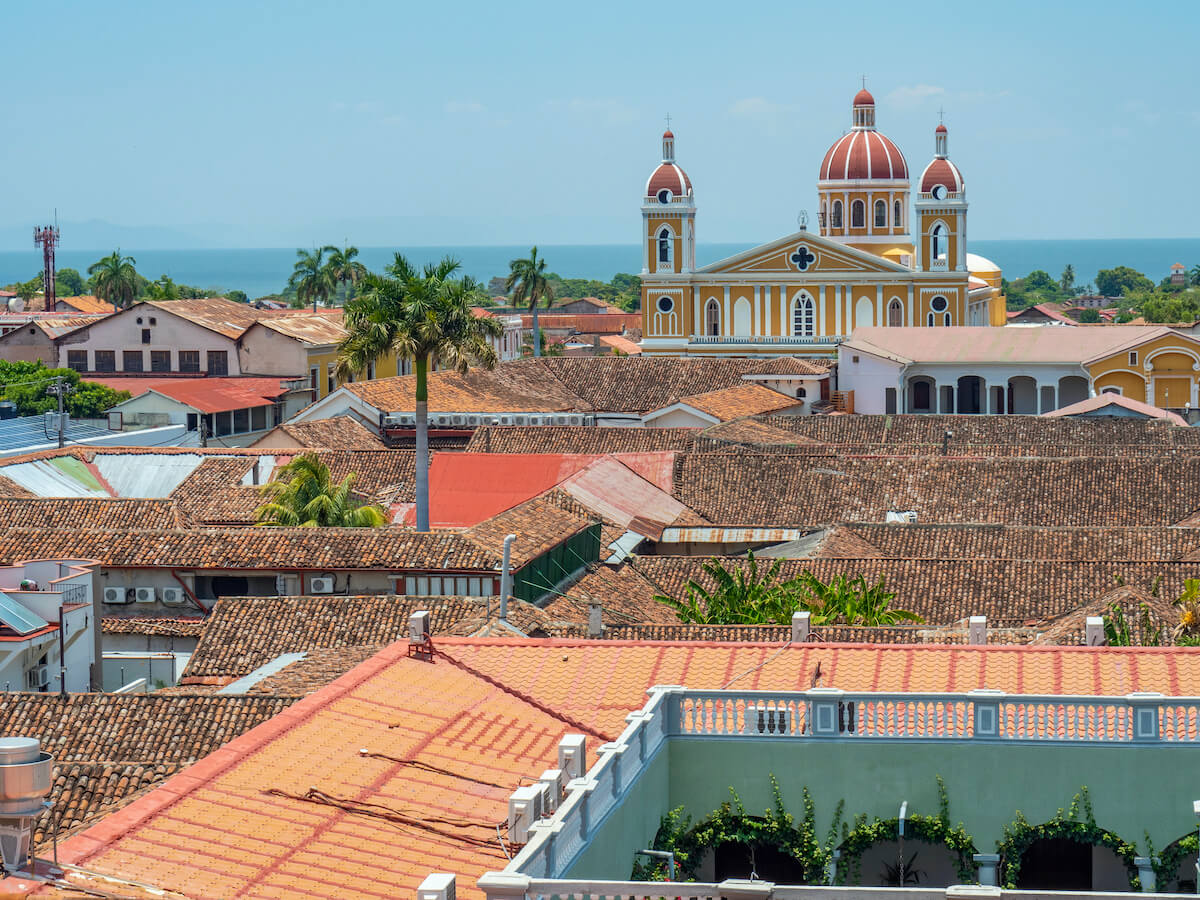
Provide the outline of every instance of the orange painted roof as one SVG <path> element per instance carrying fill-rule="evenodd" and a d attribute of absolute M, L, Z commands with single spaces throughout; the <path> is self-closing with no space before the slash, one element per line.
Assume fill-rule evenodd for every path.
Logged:
<path fill-rule="evenodd" d="M 852 690 L 963 691 L 985 687 L 1016 693 L 1110 694 L 1157 690 L 1168 695 L 1200 695 L 1200 649 L 1163 648 L 798 645 L 781 650 L 777 644 L 468 639 L 442 638 L 434 663 L 407 658 L 405 642 L 392 645 L 318 692 L 307 697 L 61 846 L 59 859 L 97 872 L 199 897 L 335 896 L 410 897 L 428 872 L 456 872 L 460 897 L 481 898 L 474 879 L 506 863 L 494 827 L 505 819 L 508 794 L 556 763 L 556 743 L 566 733 L 589 731 L 589 750 L 622 732 L 625 714 L 643 706 L 648 686 L 681 683 L 695 689 L 719 688 L 741 673 L 736 689 L 807 690 L 819 663 L 823 685 Z"/>
<path fill-rule="evenodd" d="M 94 314 L 103 314 L 115 312 L 115 307 L 110 303 L 92 295 L 77 295 L 79 296 L 59 297 L 55 301 L 67 305 L 81 313 Z"/>

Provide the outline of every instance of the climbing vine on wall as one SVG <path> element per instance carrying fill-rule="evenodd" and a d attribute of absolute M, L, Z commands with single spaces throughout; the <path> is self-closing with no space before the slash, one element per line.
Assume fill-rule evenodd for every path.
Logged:
<path fill-rule="evenodd" d="M 951 825 L 947 790 L 943 779 L 938 775 L 939 810 L 936 816 L 916 814 L 906 817 L 906 835 L 931 844 L 942 844 L 955 854 L 958 877 L 963 884 L 975 883 L 977 879 L 973 860 L 974 842 L 961 823 L 955 826 Z M 898 840 L 899 818 L 868 820 L 865 815 L 858 815 L 852 828 L 843 827 L 842 853 L 838 863 L 838 884 L 861 884 L 861 860 L 865 851 L 877 843 Z"/>
<path fill-rule="evenodd" d="M 843 803 L 839 802 L 828 834 L 824 842 L 817 836 L 815 806 L 807 788 L 803 788 L 803 816 L 798 820 L 787 811 L 776 777 L 770 775 L 774 803 L 760 816 L 749 815 L 735 790 L 730 789 L 732 799 L 694 825 L 679 807 L 662 818 L 653 849 L 674 852 L 678 878 L 692 881 L 707 851 L 731 842 L 748 847 L 767 845 L 798 862 L 801 872 L 800 884 L 823 884 L 827 878 L 826 874 L 841 826 Z M 666 867 L 662 862 L 644 863 L 635 859 L 632 876 L 636 880 L 666 880 Z"/>
<path fill-rule="evenodd" d="M 1188 855 L 1197 853 L 1200 841 L 1196 832 L 1192 832 L 1170 846 L 1158 857 L 1154 857 L 1153 848 L 1149 849 L 1147 854 L 1155 859 L 1154 867 L 1155 871 L 1158 891 L 1165 891 L 1175 879 L 1181 862 Z M 1149 845 L 1149 835 L 1146 841 Z"/>
<path fill-rule="evenodd" d="M 1067 811 L 1060 808 L 1052 819 L 1042 825 L 1032 825 L 1019 810 L 1015 819 L 1003 828 L 1003 840 L 996 846 L 1001 858 L 1000 882 L 1005 889 L 1016 889 L 1023 855 L 1037 840 L 1063 838 L 1085 844 L 1108 847 L 1123 861 L 1127 869 L 1132 891 L 1141 890 L 1134 859 L 1138 855 L 1136 846 L 1097 826 L 1087 787 L 1083 786 L 1073 799 Z"/>

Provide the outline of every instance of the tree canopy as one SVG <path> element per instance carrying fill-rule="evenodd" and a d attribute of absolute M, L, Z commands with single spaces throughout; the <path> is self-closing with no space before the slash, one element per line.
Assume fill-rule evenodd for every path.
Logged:
<path fill-rule="evenodd" d="M 1102 269 L 1097 273 L 1096 286 L 1099 293 L 1105 296 L 1122 296 L 1133 291 L 1144 290 L 1151 290 L 1154 286 L 1153 282 L 1143 274 L 1125 266 L 1117 266 L 1111 269 Z"/>
<path fill-rule="evenodd" d="M 329 468 L 314 453 L 307 453 L 296 457 L 280 469 L 275 479 L 258 489 L 267 501 L 255 511 L 258 524 L 266 526 L 310 527 L 380 527 L 386 525 L 388 520 L 382 509 L 374 505 L 357 503 L 352 491 L 355 475 L 351 472 L 339 484 L 333 481 Z"/>
<path fill-rule="evenodd" d="M 30 416 L 57 409 L 57 399 L 46 392 L 54 376 L 62 376 L 73 389 L 65 398 L 64 408 L 72 416 L 78 418 L 97 418 L 103 416 L 112 406 L 131 398 L 129 391 L 117 391 L 95 382 L 82 381 L 78 372 L 70 369 L 49 369 L 41 362 L 16 362 L 0 360 L 0 399 L 14 402 L 19 416 Z"/>

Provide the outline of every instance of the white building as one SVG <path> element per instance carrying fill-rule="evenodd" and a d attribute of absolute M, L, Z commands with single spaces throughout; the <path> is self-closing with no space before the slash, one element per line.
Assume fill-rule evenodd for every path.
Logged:
<path fill-rule="evenodd" d="M 5 690 L 47 692 L 60 691 L 63 683 L 64 660 L 66 689 L 71 692 L 91 691 L 94 682 L 94 667 L 99 655 L 99 631 L 94 603 L 94 561 L 35 559 L 0 568 L 0 683 Z"/>

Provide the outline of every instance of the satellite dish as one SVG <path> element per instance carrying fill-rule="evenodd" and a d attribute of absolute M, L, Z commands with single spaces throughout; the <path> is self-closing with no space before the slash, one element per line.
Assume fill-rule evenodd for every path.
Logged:
<path fill-rule="evenodd" d="M 9 311 L 15 313 L 20 313 L 24 311 L 25 307 L 25 302 L 23 298 L 19 297 L 13 297 L 9 299 L 7 306 Z"/>

